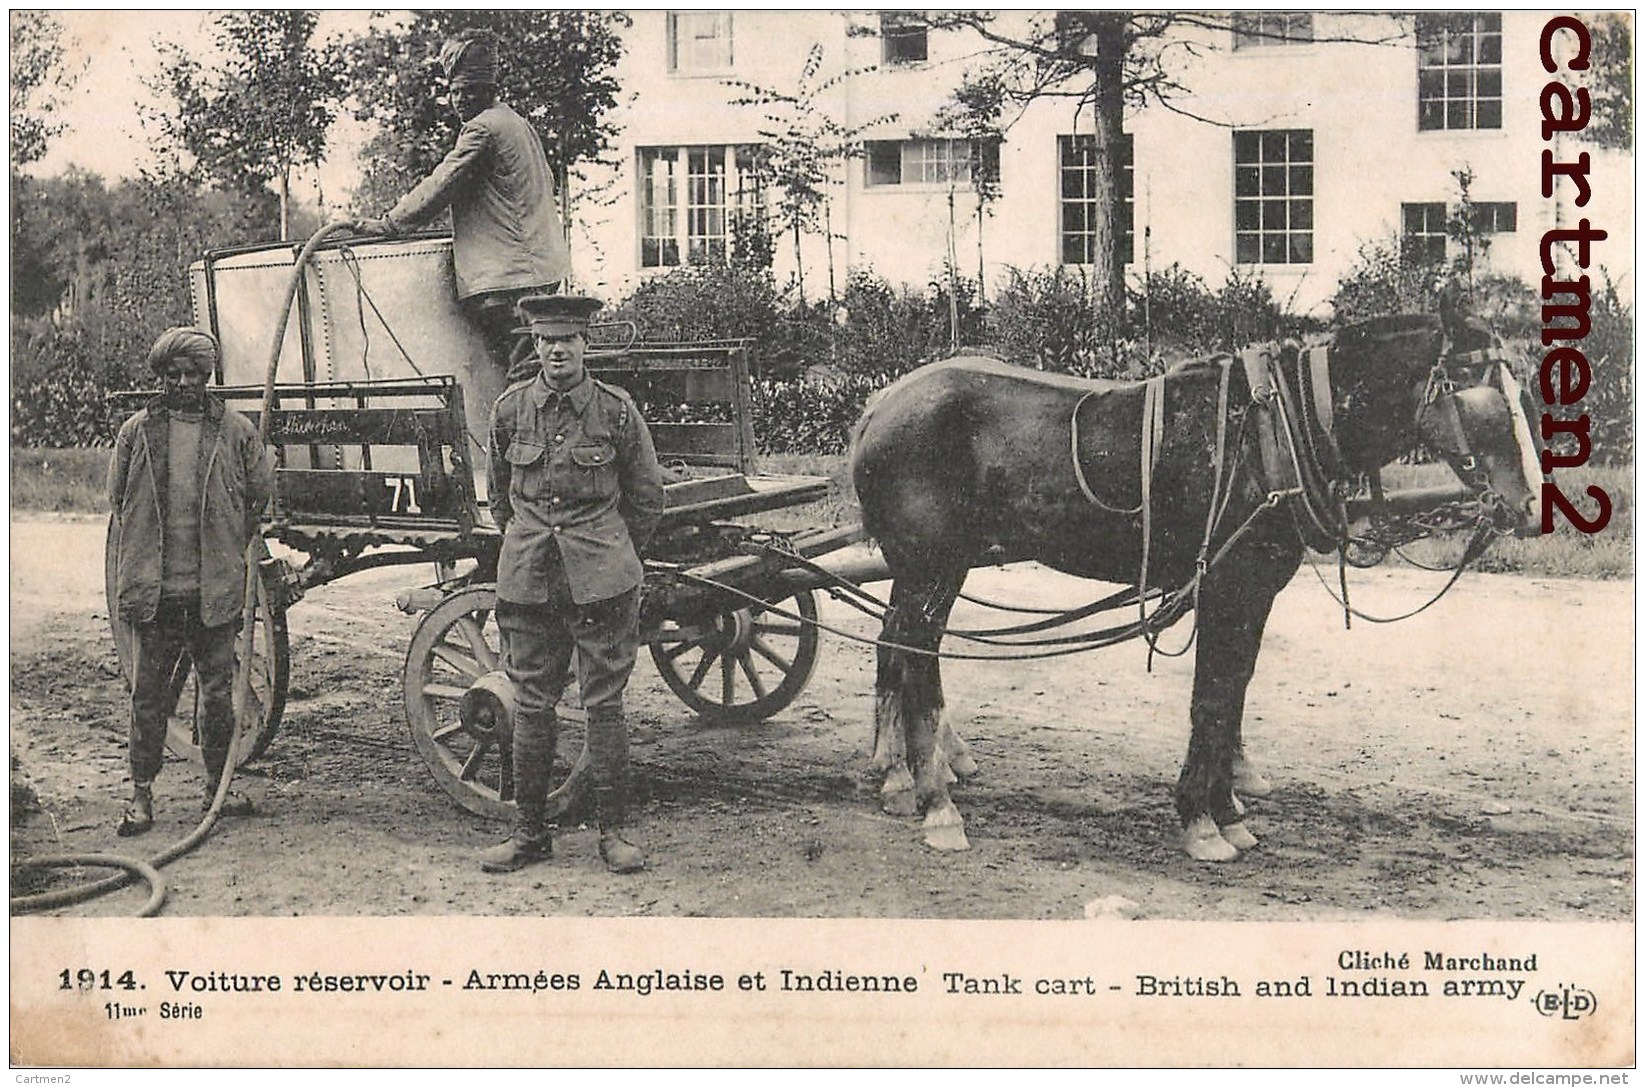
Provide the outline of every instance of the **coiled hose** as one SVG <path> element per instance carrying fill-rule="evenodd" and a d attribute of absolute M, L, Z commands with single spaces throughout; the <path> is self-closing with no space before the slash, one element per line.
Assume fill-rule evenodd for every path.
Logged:
<path fill-rule="evenodd" d="M 165 883 L 159 869 L 193 850 L 210 834 L 230 789 L 238 759 L 242 723 L 237 720 L 216 794 L 200 823 L 190 834 L 147 861 L 100 853 L 43 855 L 13 862 L 16 869 L 91 867 L 119 868 L 124 872 L 76 887 L 8 899 L 12 915 L 57 908 L 88 901 L 140 880 L 148 885 L 151 893 L 136 915 L 142 917 L 157 915 L 165 899 Z M 334 234 L 355 232 L 355 225 L 347 220 L 324 225 L 303 245 L 294 264 L 270 348 L 259 426 L 259 444 L 267 446 L 277 369 L 292 307 L 305 269 L 316 248 Z M 235 701 L 241 714 L 250 714 L 256 603 L 260 563 L 266 554 L 260 534 L 247 543 L 241 629 L 247 636 L 237 667 Z"/>

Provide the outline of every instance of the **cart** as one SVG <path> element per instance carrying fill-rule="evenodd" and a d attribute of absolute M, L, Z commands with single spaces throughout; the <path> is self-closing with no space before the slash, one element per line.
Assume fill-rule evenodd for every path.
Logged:
<path fill-rule="evenodd" d="M 447 236 L 357 240 L 297 252 L 286 244 L 211 252 L 189 269 L 197 322 L 218 336 L 223 356 L 213 392 L 254 418 L 270 403 L 267 431 L 278 468 L 252 622 L 240 637 L 252 656 L 250 685 L 237 685 L 238 761 L 262 757 L 278 731 L 292 666 L 285 614 L 308 593 L 361 571 L 393 566 L 432 568 L 432 576 L 398 594 L 399 608 L 415 617 L 402 675 L 405 716 L 413 742 L 439 786 L 466 811 L 503 819 L 512 812 L 512 689 L 500 664 L 494 580 L 501 540 L 486 503 L 484 461 L 490 406 L 503 385 L 498 369 L 455 306 Z M 664 683 L 692 712 L 718 722 L 758 722 L 786 708 L 805 687 L 818 657 L 817 590 L 833 582 L 884 576 L 877 560 L 841 550 L 861 537 L 856 525 L 776 533 L 756 524 L 759 514 L 819 501 L 830 488 L 824 477 L 761 474 L 754 453 L 748 342 L 666 343 L 639 341 L 633 328 L 600 327 L 586 357 L 591 375 L 630 391 L 650 425 L 665 476 L 666 511 L 643 557 L 647 570 L 641 609 L 641 636 Z M 173 752 L 199 759 L 187 661 L 173 678 L 179 704 L 168 734 Z M 273 385 L 257 384 L 282 282 L 294 278 L 295 314 L 270 365 Z M 579 802 L 586 747 L 550 798 L 556 818 Z M 117 646 L 129 676 L 131 633 L 116 623 Z M 143 393 L 117 395 L 122 410 Z"/>

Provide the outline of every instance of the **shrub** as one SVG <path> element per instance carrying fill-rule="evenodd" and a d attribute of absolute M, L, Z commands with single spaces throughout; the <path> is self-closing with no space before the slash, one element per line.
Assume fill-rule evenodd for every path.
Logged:
<path fill-rule="evenodd" d="M 752 423 L 760 453 L 768 454 L 797 453 L 839 454 L 848 448 L 850 430 L 860 416 L 867 397 L 886 382 L 884 377 L 869 375 L 842 375 L 830 378 L 789 381 L 761 381 L 754 383 L 752 403 Z"/>
<path fill-rule="evenodd" d="M 1024 365 L 1094 377 L 1135 378 L 1158 372 L 1173 361 L 1237 349 L 1253 341 L 1299 335 L 1313 329 L 1313 323 L 1286 313 L 1264 280 L 1233 270 L 1221 287 L 1212 290 L 1201 277 L 1175 264 L 1128 288 L 1126 312 L 1110 320 L 1094 311 L 1091 298 L 1092 282 L 1085 269 L 1062 266 L 1049 269 L 1008 269 L 1005 285 L 996 296 L 991 314 L 993 341 L 1002 355 Z"/>

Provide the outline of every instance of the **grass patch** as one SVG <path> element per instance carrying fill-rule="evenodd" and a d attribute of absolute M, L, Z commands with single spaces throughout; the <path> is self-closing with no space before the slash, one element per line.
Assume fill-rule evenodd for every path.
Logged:
<path fill-rule="evenodd" d="M 107 510 L 106 483 L 109 459 L 112 451 L 107 448 L 77 448 L 55 449 L 13 447 L 11 451 L 10 493 L 11 508 L 16 511 L 103 513 Z"/>
<path fill-rule="evenodd" d="M 1511 573 L 1542 577 L 1570 577 L 1607 580 L 1632 578 L 1634 569 L 1633 542 L 1633 469 L 1590 465 L 1561 471 L 1555 477 L 1560 489 L 1586 513 L 1595 507 L 1584 491 L 1590 484 L 1604 489 L 1612 500 L 1612 521 L 1597 534 L 1583 534 L 1558 518 L 1554 533 L 1525 538 L 1503 538 L 1496 541 L 1473 569 L 1488 573 Z M 1467 542 L 1467 534 L 1449 534 L 1416 542 L 1402 549 L 1406 561 L 1427 566 L 1452 566 L 1460 557 Z M 1455 483 L 1456 479 L 1445 465 L 1396 465 L 1384 470 L 1384 485 L 1389 490 Z M 1401 562 L 1397 552 L 1388 561 Z"/>

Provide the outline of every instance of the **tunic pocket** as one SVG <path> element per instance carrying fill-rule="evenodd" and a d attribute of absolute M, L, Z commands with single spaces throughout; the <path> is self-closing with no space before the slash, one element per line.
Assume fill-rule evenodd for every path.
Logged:
<path fill-rule="evenodd" d="M 504 457 L 511 466 L 512 492 L 522 498 L 534 499 L 547 497 L 549 490 L 546 448 L 544 444 L 516 437 L 510 443 Z"/>
<path fill-rule="evenodd" d="M 573 446 L 568 453 L 572 471 L 568 489 L 579 498 L 597 498 L 615 494 L 618 488 L 618 480 L 615 446 L 602 443 Z"/>

